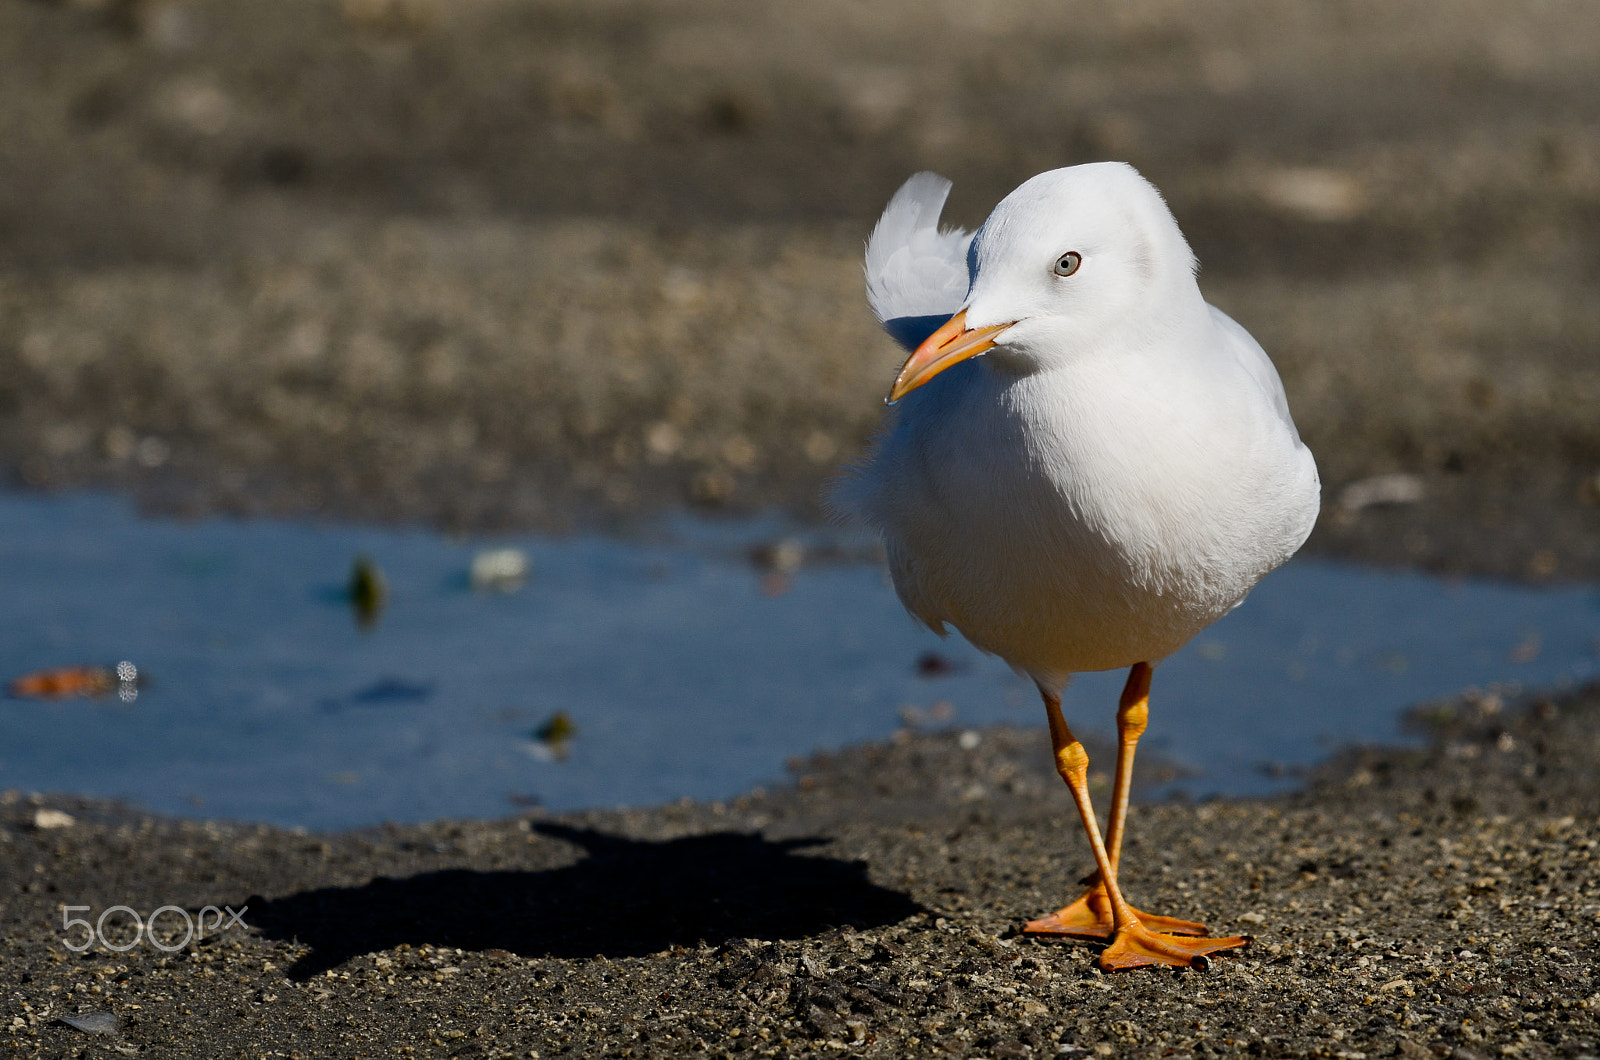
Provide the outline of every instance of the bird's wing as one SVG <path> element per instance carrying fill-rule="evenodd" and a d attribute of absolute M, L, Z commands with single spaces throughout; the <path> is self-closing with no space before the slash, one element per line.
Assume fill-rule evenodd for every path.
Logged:
<path fill-rule="evenodd" d="M 1266 396 L 1276 412 L 1297 442 L 1300 438 L 1291 416 L 1284 388 L 1275 367 L 1261 346 L 1245 328 L 1215 306 L 1209 306 L 1212 316 L 1229 349 L 1240 365 Z"/>
<path fill-rule="evenodd" d="M 910 351 L 960 309 L 969 288 L 967 253 L 972 234 L 960 229 L 939 230 L 938 219 L 952 183 L 932 172 L 919 172 L 907 180 L 891 199 L 867 242 L 865 272 L 869 303 L 880 322 L 894 339 Z"/>

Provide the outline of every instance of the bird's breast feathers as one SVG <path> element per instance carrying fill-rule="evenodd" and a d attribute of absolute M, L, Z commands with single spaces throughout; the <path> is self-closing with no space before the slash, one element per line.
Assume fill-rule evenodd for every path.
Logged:
<path fill-rule="evenodd" d="M 860 478 L 864 514 L 884 532 L 897 589 L 909 610 L 935 629 L 947 621 L 976 643 L 1025 669 L 1056 673 L 1109 668 L 1166 656 L 1238 603 L 1259 578 L 1285 560 L 1302 542 L 1317 512 L 1316 471 L 1309 454 L 1264 404 L 1197 400 L 1192 379 L 1173 379 L 1165 367 L 1090 361 L 1070 368 L 1076 379 L 1054 372 L 1011 378 L 980 362 L 934 382 L 912 398 Z"/>

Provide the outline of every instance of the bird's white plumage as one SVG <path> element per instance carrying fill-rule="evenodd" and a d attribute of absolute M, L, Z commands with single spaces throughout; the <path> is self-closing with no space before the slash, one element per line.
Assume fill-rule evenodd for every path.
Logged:
<path fill-rule="evenodd" d="M 865 257 L 865 271 L 869 303 L 879 320 L 895 339 L 910 349 L 961 306 L 969 287 L 967 252 L 972 234 L 961 229 L 939 229 L 938 221 L 952 183 L 936 174 L 924 171 L 908 179 L 891 199 L 868 241 Z M 932 325 L 922 323 L 938 317 Z"/>
<path fill-rule="evenodd" d="M 873 307 L 886 322 L 938 305 L 943 316 L 965 308 L 968 328 L 1014 321 L 989 352 L 945 371 L 903 398 L 871 457 L 836 487 L 836 502 L 872 523 L 884 536 L 896 589 L 908 610 L 937 631 L 947 626 L 1057 690 L 1071 673 L 1160 661 L 1237 604 L 1260 578 L 1287 559 L 1305 539 L 1320 507 L 1316 464 L 1295 430 L 1277 373 L 1259 345 L 1237 323 L 1204 302 L 1194 278 L 1194 258 L 1160 195 L 1129 166 L 1107 163 L 1052 171 L 1029 180 L 998 205 L 968 248 L 964 233 L 938 233 L 936 220 L 949 184 L 927 173 L 913 177 L 893 200 L 869 243 L 866 274 Z M 1082 254 L 1082 266 L 1069 278 L 1052 274 L 1052 264 L 1068 250 Z M 957 268 L 967 289 L 951 302 Z"/>

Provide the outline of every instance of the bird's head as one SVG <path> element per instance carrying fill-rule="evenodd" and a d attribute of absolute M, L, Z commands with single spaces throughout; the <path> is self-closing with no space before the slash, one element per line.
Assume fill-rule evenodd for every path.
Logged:
<path fill-rule="evenodd" d="M 920 346 L 905 363 L 888 397 L 891 403 L 961 361 L 991 351 L 998 367 L 1021 374 L 1069 362 L 1087 349 L 1131 328 L 1160 329 L 1171 315 L 1202 305 L 1194 279 L 1195 259 L 1159 192 L 1131 167 L 1122 163 L 1095 163 L 1045 172 L 1023 183 L 997 206 L 973 238 L 968 254 L 970 286 L 963 308 Z"/>

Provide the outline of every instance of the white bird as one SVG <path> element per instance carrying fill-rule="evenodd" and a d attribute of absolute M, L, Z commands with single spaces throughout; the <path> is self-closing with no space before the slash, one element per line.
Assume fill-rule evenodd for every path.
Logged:
<path fill-rule="evenodd" d="M 941 635 L 950 626 L 1033 679 L 1045 701 L 1059 774 L 1071 789 L 1097 863 L 1097 874 L 1082 899 L 1025 927 L 1029 933 L 1111 938 L 1099 964 L 1109 970 L 1156 964 L 1205 967 L 1207 953 L 1246 945 L 1248 937 L 1206 938 L 1203 925 L 1140 913 L 1125 902 L 1116 879 L 1134 752 L 1145 726 L 1151 668 L 1240 603 L 1255 584 L 1301 546 L 1320 511 L 1320 483 L 1312 455 L 1298 437 L 1277 372 L 1263 350 L 1240 325 L 1204 301 L 1195 279 L 1195 258 L 1159 192 L 1125 163 L 1098 163 L 1045 172 L 1023 183 L 997 206 L 975 235 L 936 227 L 950 183 L 931 173 L 916 174 L 892 197 L 865 252 L 868 298 L 881 323 L 912 352 L 890 390 L 888 427 L 867 460 L 835 485 L 834 503 L 872 524 L 884 538 L 896 592 L 910 613 Z M 1060 696 L 1072 673 L 1132 667 L 1118 710 L 1119 751 L 1107 832 L 1103 842 L 1087 788 L 1087 756 L 1061 717 Z"/>

